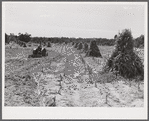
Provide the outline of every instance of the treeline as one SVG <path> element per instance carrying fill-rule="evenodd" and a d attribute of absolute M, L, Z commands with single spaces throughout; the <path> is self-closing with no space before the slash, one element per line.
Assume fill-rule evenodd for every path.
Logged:
<path fill-rule="evenodd" d="M 32 37 L 31 40 L 31 42 L 38 43 L 42 42 L 43 43 L 51 42 L 52 43 L 59 43 L 60 44 L 65 43 L 65 44 L 73 42 L 76 43 L 81 43 L 79 42 L 86 43 L 90 43 L 90 42 L 95 40 L 96 41 L 98 45 L 102 45 L 105 46 L 103 45 L 112 46 L 115 44 L 115 40 L 113 39 L 99 38 L 75 38 L 61 37 L 62 38 L 55 37 L 51 38 L 39 37 Z"/>
<path fill-rule="evenodd" d="M 96 41 L 97 45 L 106 46 L 111 46 L 115 45 L 115 41 L 116 41 L 115 39 L 99 38 L 76 38 L 60 37 L 62 38 L 54 37 L 49 37 L 51 38 L 45 37 L 31 37 L 31 34 L 26 33 L 24 34 L 20 33 L 17 35 L 11 34 L 9 35 L 5 33 L 5 43 L 10 43 L 8 42 L 18 40 L 26 43 L 30 42 L 31 43 L 37 43 L 46 44 L 50 42 L 51 43 L 57 43 L 61 44 L 64 43 L 66 44 L 71 42 L 78 43 L 82 42 L 82 43 L 86 42 L 84 43 L 90 43 L 92 41 Z M 134 39 L 133 38 L 134 46 L 135 47 L 139 48 L 144 47 L 144 35 L 139 36 L 138 38 Z"/>
<path fill-rule="evenodd" d="M 10 44 L 8 43 L 14 41 L 14 42 L 18 41 L 23 42 L 25 43 L 30 42 L 31 38 L 31 34 L 26 33 L 24 34 L 19 33 L 18 35 L 14 35 L 13 33 L 9 33 L 11 34 L 9 35 L 5 33 L 5 43 L 8 44 Z"/>

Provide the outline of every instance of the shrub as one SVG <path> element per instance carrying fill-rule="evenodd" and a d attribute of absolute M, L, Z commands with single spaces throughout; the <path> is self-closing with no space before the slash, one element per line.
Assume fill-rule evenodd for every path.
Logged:
<path fill-rule="evenodd" d="M 117 74 L 118 74 L 125 78 L 131 79 L 137 77 L 135 76 L 139 76 L 144 77 L 144 68 L 140 58 L 133 52 L 133 39 L 131 33 L 131 31 L 127 29 L 126 29 L 121 32 L 123 33 L 119 33 L 119 34 L 116 38 L 116 46 L 115 50 L 107 62 L 104 68 L 104 71 L 107 72 L 115 72 L 117 76 Z"/>
<path fill-rule="evenodd" d="M 102 57 L 102 56 L 98 47 L 96 43 L 96 41 L 91 41 L 90 48 L 86 54 L 86 56 L 98 57 Z"/>
<path fill-rule="evenodd" d="M 8 42 L 16 42 L 16 40 L 17 40 L 15 35 L 14 34 L 10 34 L 8 37 Z"/>

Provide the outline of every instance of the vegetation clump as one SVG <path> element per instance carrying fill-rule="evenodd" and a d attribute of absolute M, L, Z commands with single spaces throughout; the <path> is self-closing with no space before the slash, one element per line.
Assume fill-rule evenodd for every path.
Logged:
<path fill-rule="evenodd" d="M 140 58 L 134 53 L 133 48 L 134 47 L 133 42 L 133 38 L 131 34 L 131 31 L 127 29 L 126 29 L 121 32 L 123 33 L 119 33 L 117 37 L 114 39 L 116 39 L 116 43 L 115 50 L 111 56 L 108 60 L 104 68 L 104 72 L 113 72 L 120 75 L 121 76 L 125 78 L 132 79 L 136 77 L 136 76 L 140 76 L 142 80 L 144 76 L 144 70 L 143 63 L 142 63 Z"/>
<path fill-rule="evenodd" d="M 102 56 L 98 47 L 96 43 L 96 41 L 91 41 L 90 48 L 86 54 L 87 58 L 88 56 L 95 57 L 101 57 L 102 59 Z"/>
<path fill-rule="evenodd" d="M 19 33 L 18 39 L 23 42 L 29 42 L 31 39 L 31 34 L 26 33 L 24 34 Z"/>

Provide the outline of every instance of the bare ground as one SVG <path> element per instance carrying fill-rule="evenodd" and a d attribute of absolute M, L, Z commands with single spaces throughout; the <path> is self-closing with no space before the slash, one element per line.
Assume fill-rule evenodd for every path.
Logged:
<path fill-rule="evenodd" d="M 103 58 L 99 58 L 84 57 L 83 53 L 81 54 L 85 61 L 85 64 L 89 66 L 93 73 L 89 74 L 86 70 L 82 70 L 87 67 L 85 67 L 78 73 L 73 77 L 69 76 L 66 71 L 66 56 L 65 56 L 68 51 L 65 50 L 64 46 L 56 45 L 51 48 L 47 48 L 49 56 L 44 58 L 28 58 L 28 55 L 32 53 L 32 48 L 12 48 L 6 47 L 5 60 L 5 106 L 45 106 L 52 107 L 50 106 L 65 107 L 143 107 L 144 103 L 144 83 L 142 82 L 138 84 L 135 80 L 130 81 L 121 77 L 117 77 L 110 73 L 104 75 L 99 73 L 104 65 L 106 60 L 113 51 L 114 47 L 101 46 L 99 47 Z M 138 51 L 139 56 L 143 59 L 143 54 L 138 49 L 136 52 Z M 80 69 L 81 65 L 74 67 Z"/>

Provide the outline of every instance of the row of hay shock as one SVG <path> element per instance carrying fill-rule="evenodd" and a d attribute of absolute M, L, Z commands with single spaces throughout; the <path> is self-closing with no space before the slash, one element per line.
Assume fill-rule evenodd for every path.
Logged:
<path fill-rule="evenodd" d="M 83 52 L 85 52 L 87 57 L 101 57 L 102 59 L 102 56 L 98 47 L 96 43 L 96 41 L 91 41 L 90 45 L 90 49 L 87 43 L 84 44 L 84 49 L 82 43 L 76 43 L 74 47 L 75 48 L 77 48 L 79 50 L 83 49 Z"/>

